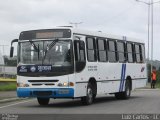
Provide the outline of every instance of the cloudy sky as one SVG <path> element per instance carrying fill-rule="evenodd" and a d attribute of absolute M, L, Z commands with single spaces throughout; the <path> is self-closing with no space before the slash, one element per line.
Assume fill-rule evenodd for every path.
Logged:
<path fill-rule="evenodd" d="M 148 5 L 141 3 L 137 2 L 134 0 L 1 0 L 0 7 L 0 45 L 6 45 L 4 53 L 9 55 L 9 51 L 10 43 L 12 39 L 18 38 L 20 32 L 26 30 L 48 28 L 52 28 L 56 26 L 69 25 L 70 22 L 84 22 L 78 26 L 78 28 L 90 30 L 95 31 L 101 31 L 105 33 L 120 35 L 136 38 L 146 41 L 146 48 L 147 46 L 147 25 Z M 160 60 L 160 3 L 156 3 L 154 6 L 154 59 Z M 0 48 L 1 52 L 3 52 L 2 46 Z M 143 0 L 147 2 L 150 0 Z"/>

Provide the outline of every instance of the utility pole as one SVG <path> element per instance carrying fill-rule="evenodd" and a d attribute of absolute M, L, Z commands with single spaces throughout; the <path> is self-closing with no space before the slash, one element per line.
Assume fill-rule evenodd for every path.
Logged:
<path fill-rule="evenodd" d="M 4 47 L 7 47 L 9 45 L 0 45 L 1 48 L 2 46 L 3 52 L 4 53 L 2 53 L 4 57 L 5 52 L 4 54 L 5 50 L 4 52 Z"/>
<path fill-rule="evenodd" d="M 73 24 L 75 27 L 76 28 L 79 26 L 77 25 L 84 23 L 82 22 L 71 22 L 68 24 Z"/>
<path fill-rule="evenodd" d="M 151 21 L 151 71 L 152 73 L 153 63 L 153 49 L 154 35 L 154 15 L 153 8 L 153 4 L 158 3 L 160 3 L 160 1 L 156 1 L 154 2 L 153 0 L 149 0 L 149 2 L 141 1 L 142 0 L 137 0 L 135 1 L 140 2 L 148 5 L 148 61 L 149 59 L 149 45 L 150 31 L 150 19 Z"/>

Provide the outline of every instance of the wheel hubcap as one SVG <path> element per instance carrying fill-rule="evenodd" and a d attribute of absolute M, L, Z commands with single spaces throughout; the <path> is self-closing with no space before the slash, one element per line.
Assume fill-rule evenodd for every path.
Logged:
<path fill-rule="evenodd" d="M 129 95 L 130 97 L 130 90 L 128 86 L 126 92 L 128 97 Z"/>
<path fill-rule="evenodd" d="M 91 87 L 90 89 L 89 87 L 87 92 L 88 96 L 87 94 L 89 103 L 93 102 L 92 101 L 93 96 L 92 91 Z"/>

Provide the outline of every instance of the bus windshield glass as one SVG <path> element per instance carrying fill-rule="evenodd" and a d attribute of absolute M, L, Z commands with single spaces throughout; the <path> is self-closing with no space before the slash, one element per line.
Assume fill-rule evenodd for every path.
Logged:
<path fill-rule="evenodd" d="M 71 66 L 72 64 L 72 60 L 71 53 L 72 55 L 71 48 L 71 41 L 69 40 L 60 40 L 56 39 L 58 40 L 52 40 L 34 41 L 20 42 L 19 45 L 20 51 L 19 60 L 19 64 L 24 65 L 35 65 L 40 64 L 44 65 L 61 66 Z"/>

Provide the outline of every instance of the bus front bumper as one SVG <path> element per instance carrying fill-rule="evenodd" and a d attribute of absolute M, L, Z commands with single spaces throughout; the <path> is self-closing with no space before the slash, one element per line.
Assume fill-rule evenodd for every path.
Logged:
<path fill-rule="evenodd" d="M 17 88 L 17 96 L 20 97 L 37 97 L 52 98 L 73 98 L 74 96 L 74 89 L 72 88 Z"/>

